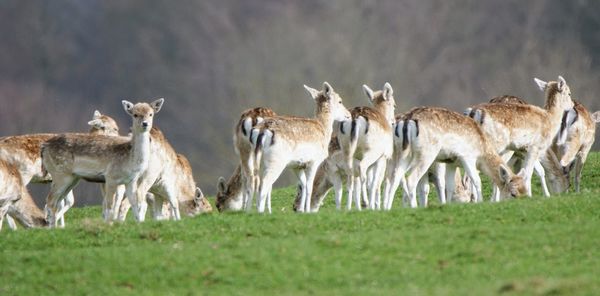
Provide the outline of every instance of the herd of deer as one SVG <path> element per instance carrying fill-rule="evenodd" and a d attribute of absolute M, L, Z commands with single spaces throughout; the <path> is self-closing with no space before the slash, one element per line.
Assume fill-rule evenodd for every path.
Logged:
<path fill-rule="evenodd" d="M 469 107 L 461 114 L 440 107 L 417 107 L 404 114 L 395 115 L 395 102 L 391 85 L 387 82 L 381 91 L 375 91 L 363 84 L 363 91 L 373 107 L 356 107 L 351 110 L 346 109 L 339 94 L 326 81 L 321 91 L 304 86 L 316 104 L 315 118 L 309 118 L 279 115 L 267 108 L 254 108 L 243 112 L 234 131 L 234 145 L 241 162 L 228 180 L 218 178 L 216 205 L 219 211 L 251 209 L 256 194 L 258 212 L 271 211 L 271 192 L 273 184 L 286 167 L 291 167 L 300 181 L 293 209 L 299 212 L 317 212 L 329 190 L 333 187 L 337 209 L 341 209 L 344 180 L 347 188 L 347 209 L 367 207 L 374 210 L 391 209 L 396 191 L 402 184 L 404 205 L 418 207 L 417 196 L 421 206 L 427 206 L 430 176 L 435 183 L 440 203 L 483 201 L 479 170 L 489 177 L 495 187 L 490 201 L 499 201 L 503 198 L 532 195 L 531 181 L 534 170 L 540 178 L 544 196 L 564 192 L 569 188 L 571 171 L 575 176 L 575 190 L 579 192 L 582 168 L 594 141 L 595 124 L 600 121 L 600 112 L 590 114 L 583 105 L 571 99 L 570 87 L 560 75 L 557 81 L 546 82 L 535 78 L 536 84 L 545 95 L 545 105 L 542 109 L 513 96 L 495 97 L 489 102 Z M 465 176 L 461 177 L 459 167 L 463 168 Z M 520 171 L 515 175 L 514 168 L 520 166 Z"/>
<path fill-rule="evenodd" d="M 381 91 L 374 91 L 364 84 L 363 89 L 372 106 L 346 109 L 341 98 L 326 81 L 321 91 L 304 86 L 316 104 L 315 118 L 279 116 L 266 107 L 246 110 L 235 127 L 233 139 L 240 163 L 228 181 L 221 177 L 218 182 L 216 204 L 219 211 L 251 209 L 255 194 L 258 212 L 271 211 L 271 192 L 274 183 L 286 167 L 291 167 L 300 181 L 294 209 L 299 212 L 317 212 L 329 190 L 334 187 L 336 207 L 341 210 L 344 180 L 347 188 L 347 208 L 391 209 L 396 191 L 402 184 L 405 205 L 413 207 L 427 205 L 430 177 L 434 179 L 440 203 L 483 201 L 479 169 L 494 183 L 493 202 L 511 196 L 531 195 L 531 179 L 534 171 L 539 175 L 544 195 L 551 195 L 545 177 L 554 193 L 565 192 L 569 186 L 570 173 L 574 171 L 576 192 L 580 189 L 581 171 L 594 140 L 595 124 L 600 121 L 600 112 L 590 114 L 580 103 L 573 101 L 566 81 L 560 75 L 558 81 L 534 80 L 547 97 L 544 108 L 531 105 L 516 97 L 502 96 L 469 108 L 462 114 L 438 107 L 418 107 L 396 116 L 392 85 L 386 83 Z M 0 229 L 5 217 L 10 227 L 64 227 L 64 214 L 75 203 L 72 191 L 80 180 L 100 183 L 103 194 L 103 219 L 108 222 L 124 220 L 130 207 L 137 222 L 144 221 L 148 204 L 152 204 L 153 218 L 180 220 L 182 213 L 191 216 L 212 211 L 211 206 L 195 183 L 188 160 L 173 149 L 160 130 L 153 126 L 153 117 L 162 107 L 164 98 L 150 103 L 122 102 L 124 110 L 132 117 L 131 135 L 119 136 L 118 126 L 112 118 L 95 111 L 89 133 L 33 134 L 0 138 Z M 30 183 L 51 183 L 45 210 L 38 209 L 25 186 Z M 512 171 L 517 166 L 522 167 L 517 175 Z M 466 175 L 461 178 L 460 165 Z"/>

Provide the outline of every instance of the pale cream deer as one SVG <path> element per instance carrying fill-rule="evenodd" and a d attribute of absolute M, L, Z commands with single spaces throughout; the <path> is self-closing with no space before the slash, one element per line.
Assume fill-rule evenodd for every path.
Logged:
<path fill-rule="evenodd" d="M 576 192 L 580 192 L 580 183 L 582 170 L 595 139 L 596 124 L 600 121 L 600 110 L 591 115 L 588 110 L 579 101 L 574 101 L 574 108 L 566 112 L 563 117 L 563 122 L 560 129 L 557 142 L 553 146 L 551 151 L 555 152 L 559 158 L 560 164 L 569 176 L 572 170 L 575 170 L 574 179 L 574 183 Z"/>
<path fill-rule="evenodd" d="M 314 178 L 318 167 L 328 155 L 328 146 L 333 130 L 334 121 L 341 121 L 349 118 L 349 113 L 342 103 L 342 99 L 334 90 L 329 83 L 325 82 L 321 91 L 305 86 L 305 88 L 316 103 L 315 118 L 307 118 L 280 116 L 266 119 L 254 127 L 250 134 L 250 140 L 254 151 L 252 155 L 255 173 L 258 178 L 258 197 L 257 204 L 258 212 L 264 212 L 266 206 L 269 213 L 271 212 L 271 193 L 273 184 L 287 166 L 291 167 L 298 177 L 302 188 L 302 199 L 299 212 L 310 212 L 312 204 L 310 200 Z M 252 194 L 247 202 L 249 206 L 252 202 Z"/>
<path fill-rule="evenodd" d="M 15 165 L 0 159 L 0 185 L 0 230 L 2 227 L 5 216 L 11 229 L 16 229 L 15 219 L 21 225 L 26 228 L 37 227 L 42 227 L 47 225 L 44 213 L 35 205 L 29 193 L 18 169 Z"/>
<path fill-rule="evenodd" d="M 417 201 L 409 199 L 406 184 L 405 175 L 409 168 L 412 152 L 408 139 L 411 135 L 414 137 L 418 136 L 418 121 L 404 120 L 404 114 L 397 114 L 393 126 L 393 154 L 387 165 L 386 176 L 384 190 L 384 201 L 383 206 L 385 210 L 391 210 L 398 186 L 402 185 L 403 189 L 403 202 L 404 206 L 417 207 Z M 462 200 L 467 198 L 463 195 L 471 194 L 470 193 L 457 187 L 462 183 L 455 182 L 455 172 L 452 170 L 447 170 L 447 166 L 444 162 L 435 161 L 424 175 L 419 182 L 417 194 L 419 198 L 421 206 L 427 206 L 428 202 L 429 182 L 430 175 L 435 183 L 440 204 L 445 204 L 450 201 L 459 199 Z M 452 197 L 457 193 L 461 196 Z"/>
<path fill-rule="evenodd" d="M 32 183 L 47 183 L 51 182 L 51 176 L 42 170 L 41 151 L 41 145 L 48 140 L 57 134 L 34 134 L 11 136 L 0 138 L 0 158 L 12 165 L 16 166 L 25 185 Z M 118 127 L 114 119 L 102 114 L 98 111 L 94 111 L 93 119 L 87 123 L 91 125 L 90 133 L 95 134 L 104 134 L 113 135 L 118 132 Z M 72 192 L 69 192 L 59 207 L 67 209 L 73 205 L 74 201 Z M 64 217 L 59 217 L 59 225 L 64 227 Z M 27 202 L 28 206 L 34 204 Z"/>
<path fill-rule="evenodd" d="M 195 216 L 202 213 L 208 213 L 212 211 L 212 207 L 199 187 L 197 187 L 193 176 L 192 169 L 186 157 L 181 154 L 176 154 L 160 130 L 155 127 L 151 131 L 153 155 L 161 155 L 151 159 L 145 180 L 149 181 L 139 186 L 145 189 L 150 184 L 148 191 L 147 198 L 148 203 L 152 206 L 154 220 L 176 219 L 172 210 L 171 199 L 176 198 L 180 212 L 187 216 Z M 118 221 L 124 221 L 130 206 L 129 200 L 125 199 L 116 203 L 119 210 Z"/>
<path fill-rule="evenodd" d="M 481 113 L 481 120 L 477 120 L 480 124 L 482 130 L 489 139 L 492 146 L 499 153 L 503 155 L 509 151 L 516 151 L 524 154 L 523 166 L 525 174 L 525 182 L 528 196 L 531 196 L 531 178 L 535 163 L 541 156 L 546 157 L 546 153 L 559 129 L 564 111 L 572 108 L 571 92 L 564 78 L 560 76 L 558 81 L 546 82 L 534 78 L 539 88 L 545 91 L 546 101 L 544 108 L 526 104 L 487 103 L 474 106 L 471 112 Z M 499 200 L 498 194 L 492 200 Z"/>
<path fill-rule="evenodd" d="M 237 188 L 231 188 L 228 194 L 221 194 L 217 201 L 217 207 L 221 207 L 223 202 L 227 202 L 226 208 L 230 210 L 237 210 L 240 203 L 243 208 L 249 208 L 248 201 L 251 195 L 255 192 L 258 187 L 258 178 L 255 174 L 254 165 L 252 155 L 252 146 L 248 139 L 251 132 L 254 126 L 268 118 L 276 116 L 275 112 L 268 108 L 260 107 L 245 110 L 241 115 L 239 120 L 234 129 L 233 137 L 234 149 L 240 160 L 240 167 L 241 179 L 231 179 L 229 180 L 242 182 L 243 186 L 241 191 L 237 193 Z M 240 196 L 231 196 L 236 194 L 241 193 L 242 200 L 236 198 Z M 223 183 L 219 183 L 218 187 L 223 187 Z M 236 187 L 236 184 L 231 185 Z"/>
<path fill-rule="evenodd" d="M 151 157 L 150 144 L 150 131 L 152 127 L 154 114 L 159 112 L 165 99 L 159 99 L 151 103 L 140 103 L 134 104 L 128 101 L 122 101 L 124 109 L 133 119 L 131 138 L 82 134 L 65 134 L 54 137 L 43 144 L 42 149 L 42 161 L 45 168 L 52 177 L 52 186 L 46 202 L 51 212 L 48 218 L 51 227 L 56 227 L 56 218 L 63 214 L 58 212 L 59 202 L 65 198 L 66 194 L 76 186 L 80 179 L 105 182 L 105 190 L 103 208 L 105 221 L 115 220 L 117 211 L 114 207 L 114 195 L 119 185 L 126 185 L 126 196 L 130 199 L 134 212 L 136 220 L 140 222 L 144 221 L 144 213 L 146 205 L 145 197 L 146 191 L 138 190 L 138 185 L 142 180 Z"/>
<path fill-rule="evenodd" d="M 346 161 L 346 169 L 348 198 L 347 209 L 350 211 L 353 199 L 357 209 L 361 210 L 362 197 L 368 189 L 369 207 L 374 210 L 380 208 L 380 189 L 384 175 L 387 161 L 392 157 L 393 149 L 393 137 L 391 124 L 394 120 L 395 101 L 393 95 L 393 89 L 389 83 L 385 83 L 383 90 L 374 92 L 367 86 L 363 84 L 363 91 L 374 107 L 357 107 L 351 110 L 351 119 L 341 123 L 338 136 Z M 368 186 L 367 170 L 372 170 L 372 180 Z"/>
<path fill-rule="evenodd" d="M 540 158 L 534 162 L 534 170 L 540 179 L 542 189 L 544 196 L 550 196 L 550 192 L 547 185 L 546 178 L 547 176 L 550 181 L 551 187 L 554 193 L 561 193 L 566 191 L 569 185 L 567 179 L 563 174 L 562 169 L 559 163 L 556 155 L 554 151 L 549 148 Z M 519 97 L 508 95 L 503 95 L 491 99 L 488 103 L 504 103 L 528 105 L 528 103 Z M 502 156 L 504 160 L 513 168 L 515 163 L 518 159 L 523 160 L 524 156 L 520 151 L 507 150 Z M 467 108 L 464 112 L 464 114 L 471 117 L 481 125 L 485 115 L 481 109 Z M 498 200 L 498 196 L 495 190 L 492 198 L 494 201 Z M 550 174 L 546 176 L 546 170 Z"/>
<path fill-rule="evenodd" d="M 454 172 L 456 165 L 461 165 L 475 186 L 474 194 L 476 203 L 482 201 L 481 182 L 477 168 L 490 177 L 493 183 L 499 187 L 503 196 L 519 196 L 526 191 L 523 181 L 522 172 L 516 176 L 512 171 L 503 161 L 475 121 L 470 118 L 444 108 L 422 107 L 413 109 L 401 118 L 403 126 L 410 126 L 410 128 L 402 129 L 402 138 L 407 143 L 403 146 L 406 150 L 409 146 L 411 151 L 408 159 L 406 185 L 409 199 L 411 204 L 416 204 L 416 192 L 418 183 L 435 161 L 446 163 L 446 170 Z M 455 187 L 446 184 L 446 189 Z"/>

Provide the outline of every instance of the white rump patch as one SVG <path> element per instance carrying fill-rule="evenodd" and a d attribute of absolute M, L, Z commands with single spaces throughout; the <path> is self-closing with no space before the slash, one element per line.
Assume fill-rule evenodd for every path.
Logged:
<path fill-rule="evenodd" d="M 251 128 L 253 127 L 252 122 L 252 118 L 248 117 L 247 117 L 243 120 L 242 125 L 242 133 L 248 137 L 250 136 Z"/>

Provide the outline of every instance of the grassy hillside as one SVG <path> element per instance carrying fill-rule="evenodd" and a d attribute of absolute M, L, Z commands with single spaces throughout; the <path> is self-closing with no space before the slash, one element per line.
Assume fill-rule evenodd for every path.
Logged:
<path fill-rule="evenodd" d="M 68 228 L 55 230 L 1 231 L 0 239 L 0 295 L 67 294 L 283 294 L 436 294 L 471 295 L 494 294 L 550 294 L 595 294 L 600 288 L 600 153 L 593 153 L 584 171 L 583 191 L 550 198 L 536 197 L 529 199 L 490 203 L 442 206 L 434 205 L 425 209 L 406 209 L 397 207 L 390 212 L 336 212 L 329 202 L 319 214 L 300 215 L 289 212 L 294 188 L 274 191 L 274 214 L 212 214 L 176 222 L 123 223 L 110 226 L 101 222 L 99 207 L 73 209 L 67 216 Z"/>

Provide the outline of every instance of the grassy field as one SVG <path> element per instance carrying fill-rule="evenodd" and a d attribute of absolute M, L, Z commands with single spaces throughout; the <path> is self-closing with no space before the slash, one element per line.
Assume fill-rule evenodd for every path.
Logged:
<path fill-rule="evenodd" d="M 600 153 L 592 153 L 585 168 L 582 193 L 492 203 L 440 206 L 434 204 L 426 209 L 406 209 L 397 207 L 389 212 L 335 212 L 330 200 L 319 214 L 303 215 L 290 213 L 294 188 L 279 189 L 273 193 L 274 214 L 213 214 L 171 222 L 124 223 L 110 226 L 101 222 L 99 207 L 75 208 L 68 213 L 66 229 L 4 231 L 0 232 L 0 295 L 77 294 L 147 294 L 170 295 L 195 294 L 307 294 L 346 295 L 350 294 L 525 295 L 600 294 Z"/>

